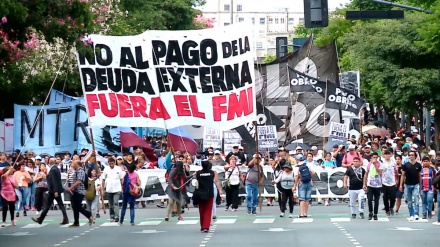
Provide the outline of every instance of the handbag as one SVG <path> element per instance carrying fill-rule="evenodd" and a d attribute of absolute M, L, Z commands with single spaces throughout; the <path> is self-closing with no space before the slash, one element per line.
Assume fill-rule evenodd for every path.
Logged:
<path fill-rule="evenodd" d="M 230 172 L 230 173 L 227 178 L 226 180 L 222 181 L 222 188 L 225 189 L 230 186 L 230 182 L 229 180 L 232 174 L 236 167 Z"/>
<path fill-rule="evenodd" d="M 197 201 L 198 202 L 205 202 L 209 200 L 210 198 L 209 190 L 195 189 L 193 195 L 193 199 Z"/>

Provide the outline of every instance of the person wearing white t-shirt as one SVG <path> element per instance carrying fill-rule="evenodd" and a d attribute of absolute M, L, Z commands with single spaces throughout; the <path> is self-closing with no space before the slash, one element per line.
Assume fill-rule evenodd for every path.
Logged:
<path fill-rule="evenodd" d="M 369 220 L 378 220 L 377 213 L 378 215 L 379 203 L 380 196 L 382 185 L 382 177 L 383 165 L 378 160 L 378 154 L 374 152 L 371 156 L 370 161 L 367 166 L 365 175 L 364 180 L 364 184 L 363 189 L 367 191 L 368 204 L 369 212 Z M 373 207 L 373 199 L 374 201 L 374 210 Z"/>
<path fill-rule="evenodd" d="M 108 159 L 109 167 L 103 170 L 102 181 L 103 187 L 108 196 L 110 211 L 110 218 L 115 222 L 119 222 L 119 200 L 122 190 L 123 179 L 125 174 L 119 166 L 115 166 L 115 161 L 112 157 Z"/>
<path fill-rule="evenodd" d="M 383 167 L 382 178 L 382 188 L 383 198 L 385 210 L 387 216 L 394 215 L 394 208 L 396 201 L 396 182 L 397 178 L 396 167 L 396 162 L 391 157 L 391 153 L 388 149 L 383 153 L 382 162 Z"/>

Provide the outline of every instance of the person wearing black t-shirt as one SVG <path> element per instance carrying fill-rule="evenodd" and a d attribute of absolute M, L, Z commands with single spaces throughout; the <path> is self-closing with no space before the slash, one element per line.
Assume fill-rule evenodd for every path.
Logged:
<path fill-rule="evenodd" d="M 415 151 L 410 151 L 409 154 L 410 161 L 406 163 L 402 166 L 402 173 L 400 182 L 400 186 L 399 190 L 403 192 L 404 186 L 405 184 L 405 193 L 407 198 L 407 202 L 410 216 L 409 221 L 418 220 L 419 218 L 419 184 L 421 180 L 421 171 L 422 167 L 420 163 L 416 161 L 417 155 Z"/>
<path fill-rule="evenodd" d="M 363 179 L 365 174 L 365 170 L 361 166 L 361 160 L 356 156 L 353 160 L 353 164 L 347 169 L 344 177 L 344 181 L 343 185 L 346 190 L 347 186 L 347 181 L 349 178 L 348 194 L 349 192 L 350 205 L 352 217 L 355 220 L 357 211 L 356 208 L 356 202 L 359 197 L 359 214 L 361 219 L 364 219 L 364 215 L 365 199 L 365 192 L 363 188 Z"/>
<path fill-rule="evenodd" d="M 396 187 L 401 185 L 400 184 L 402 173 L 402 156 L 400 155 L 395 155 L 396 167 L 397 178 L 396 183 Z M 401 192 L 400 189 L 397 189 L 396 192 L 396 208 L 395 212 L 397 215 L 400 208 L 402 199 L 404 194 L 402 190 Z"/>

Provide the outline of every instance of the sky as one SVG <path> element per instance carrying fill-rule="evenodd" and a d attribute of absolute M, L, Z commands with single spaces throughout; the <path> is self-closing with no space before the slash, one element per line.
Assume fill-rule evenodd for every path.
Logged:
<path fill-rule="evenodd" d="M 236 3 L 243 2 L 251 2 L 253 7 L 257 7 L 262 9 L 285 8 L 293 8 L 291 9 L 299 8 L 303 9 L 303 0 L 234 0 L 234 6 Z M 351 2 L 351 0 L 328 0 L 329 10 L 333 10 L 341 5 L 345 5 L 347 3 Z M 207 8 L 212 7 L 216 8 L 218 1 L 219 0 L 206 0 L 206 6 Z M 231 2 L 229 1 L 224 1 L 227 2 Z M 204 7 L 200 8 L 203 9 Z"/>

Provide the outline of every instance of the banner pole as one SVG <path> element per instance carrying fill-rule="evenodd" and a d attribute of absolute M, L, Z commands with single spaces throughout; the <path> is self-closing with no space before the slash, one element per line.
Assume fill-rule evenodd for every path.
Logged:
<path fill-rule="evenodd" d="M 258 178 L 259 176 L 258 185 L 258 197 L 259 209 L 261 213 L 262 211 L 262 199 L 261 195 L 262 191 L 262 177 L 260 177 L 261 171 L 260 161 L 261 161 L 259 154 L 258 135 L 258 128 L 257 121 L 253 121 L 253 123 L 255 127 L 255 135 L 256 149 L 256 153 L 255 151 L 256 156 L 258 172 Z"/>
<path fill-rule="evenodd" d="M 323 132 L 324 132 L 323 135 L 323 147 L 322 147 L 324 151 L 325 141 L 326 129 L 326 125 L 329 123 L 326 123 L 326 108 L 327 94 L 327 90 L 328 84 L 327 86 L 328 80 L 326 77 L 325 97 L 324 99 L 324 103 L 323 120 L 323 127 L 324 125 Z"/>

